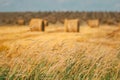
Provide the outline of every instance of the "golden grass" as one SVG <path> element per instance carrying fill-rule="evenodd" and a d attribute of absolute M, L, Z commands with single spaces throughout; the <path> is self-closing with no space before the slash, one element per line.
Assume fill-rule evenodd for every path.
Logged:
<path fill-rule="evenodd" d="M 94 29 L 95 28 L 90 28 L 85 26 L 81 28 L 81 32 L 79 33 L 68 33 L 64 32 L 64 28 L 60 26 L 56 27 L 54 27 L 58 25 L 53 25 L 46 27 L 46 30 L 43 34 L 43 32 L 31 32 L 29 31 L 29 27 L 18 27 L 20 30 L 18 31 L 17 27 L 10 27 L 12 28 L 6 27 L 1 27 L 0 31 L 0 35 L 5 35 L 2 37 L 0 37 L 0 40 L 2 44 L 0 44 L 0 79 L 15 80 L 119 80 L 120 78 L 120 39 L 118 34 L 117 37 L 114 37 L 108 38 L 107 33 L 112 32 L 118 28 L 116 27 L 112 27 L 106 26 Z M 59 32 L 55 31 L 57 30 L 61 30 Z M 11 29 L 11 31 L 8 30 Z"/>
<path fill-rule="evenodd" d="M 6 46 L 1 44 L 0 47 L 0 52 L 9 50 L 9 47 Z"/>

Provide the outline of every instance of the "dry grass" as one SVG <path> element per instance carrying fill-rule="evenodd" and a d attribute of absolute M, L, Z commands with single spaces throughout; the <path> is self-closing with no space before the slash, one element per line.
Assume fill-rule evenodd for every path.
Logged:
<path fill-rule="evenodd" d="M 51 25 L 47 27 L 45 32 L 31 32 L 29 31 L 29 27 L 1 27 L 0 30 L 0 35 L 4 35 L 5 36 L 0 36 L 0 40 L 2 44 L 2 46 L 0 43 L 0 80 L 53 80 L 120 80 L 120 36 L 118 35 L 114 37 L 109 38 L 107 34 L 113 32 L 113 31 L 119 29 L 116 27 L 102 26 L 102 27 L 94 29 L 95 28 L 90 28 L 82 25 L 80 33 L 68 33 L 64 32 L 64 28 L 59 25 Z"/>

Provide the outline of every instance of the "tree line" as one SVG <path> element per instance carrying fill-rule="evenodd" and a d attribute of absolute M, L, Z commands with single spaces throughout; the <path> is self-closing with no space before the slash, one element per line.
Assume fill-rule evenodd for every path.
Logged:
<path fill-rule="evenodd" d="M 24 19 L 25 21 L 25 25 L 28 25 L 30 20 L 33 18 L 41 18 L 46 20 L 50 23 L 55 24 L 57 22 L 64 23 L 64 19 L 76 19 L 76 18 L 80 20 L 80 23 L 85 23 L 87 20 L 92 19 L 99 19 L 101 25 L 102 24 L 109 24 L 113 25 L 119 23 L 120 23 L 120 12 L 81 12 L 75 11 L 77 12 L 68 11 L 64 11 L 58 12 L 54 11 L 52 12 L 0 12 L 0 25 L 15 25 L 17 24 L 17 20 L 20 19 Z"/>

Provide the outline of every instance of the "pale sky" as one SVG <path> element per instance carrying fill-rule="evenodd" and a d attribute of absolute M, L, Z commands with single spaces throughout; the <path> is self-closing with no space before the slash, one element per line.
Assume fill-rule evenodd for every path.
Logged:
<path fill-rule="evenodd" d="M 120 11 L 120 0 L 0 0 L 0 12 L 7 12 L 22 11 Z"/>

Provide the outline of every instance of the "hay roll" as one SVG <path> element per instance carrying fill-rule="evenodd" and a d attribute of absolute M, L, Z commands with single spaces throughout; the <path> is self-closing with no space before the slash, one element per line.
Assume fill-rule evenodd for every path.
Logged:
<path fill-rule="evenodd" d="M 79 20 L 77 19 L 69 20 L 65 19 L 64 25 L 65 27 L 65 31 L 68 32 L 79 32 Z"/>
<path fill-rule="evenodd" d="M 24 25 L 25 24 L 25 20 L 23 19 L 18 19 L 17 24 L 20 25 Z"/>
<path fill-rule="evenodd" d="M 93 20 L 88 20 L 87 22 L 88 26 L 93 27 L 91 28 L 98 27 L 99 27 L 99 20 L 97 19 Z"/>
<path fill-rule="evenodd" d="M 45 25 L 44 26 L 44 21 L 41 19 L 31 19 L 30 24 L 29 22 L 30 30 L 33 31 L 44 31 Z"/>
<path fill-rule="evenodd" d="M 48 21 L 46 20 L 44 20 L 44 24 L 46 28 L 48 25 Z"/>

